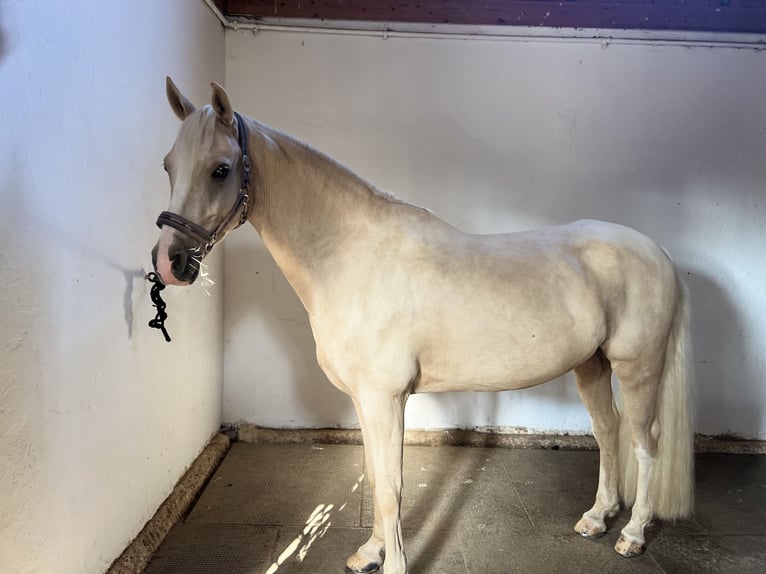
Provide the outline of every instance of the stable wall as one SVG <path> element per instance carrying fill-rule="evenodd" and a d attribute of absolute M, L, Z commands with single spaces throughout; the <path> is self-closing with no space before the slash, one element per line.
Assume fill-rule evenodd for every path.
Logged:
<path fill-rule="evenodd" d="M 766 344 L 766 265 L 766 109 L 762 95 L 766 79 L 766 52 L 728 47 L 671 46 L 659 43 L 561 39 L 425 38 L 260 30 L 226 32 L 226 86 L 236 109 L 298 136 L 343 162 L 368 180 L 406 200 L 430 208 L 447 221 L 467 231 L 486 233 L 525 229 L 583 218 L 599 218 L 632 226 L 657 240 L 673 254 L 689 286 L 693 311 L 694 368 L 698 386 L 698 432 L 766 438 L 766 388 L 763 375 Z M 329 384 L 317 366 L 307 316 L 255 233 L 250 229 L 233 234 L 226 242 L 224 419 L 274 427 L 348 427 L 357 425 L 351 402 Z M 589 432 L 590 424 L 570 375 L 551 384 L 512 393 L 423 395 L 410 398 L 406 421 L 409 428 L 475 427 L 553 432 Z"/>
<path fill-rule="evenodd" d="M 222 325 L 220 288 L 207 295 L 200 288 L 165 291 L 172 344 L 145 324 L 155 315 L 143 275 L 151 265 L 150 250 L 159 235 L 153 220 L 167 205 L 169 187 L 160 162 L 172 143 L 179 124 L 165 100 L 164 76 L 169 73 L 198 103 L 209 98 L 209 81 L 224 79 L 223 28 L 201 1 L 53 2 L 0 1 L 0 319 L 0 573 L 101 574 L 145 524 L 219 425 L 221 411 Z M 209 266 L 220 280 L 221 258 L 213 254 Z"/>

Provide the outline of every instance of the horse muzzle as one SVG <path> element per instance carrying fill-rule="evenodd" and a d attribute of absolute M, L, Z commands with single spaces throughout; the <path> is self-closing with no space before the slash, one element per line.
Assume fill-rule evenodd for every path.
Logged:
<path fill-rule="evenodd" d="M 199 275 L 201 260 L 201 255 L 196 255 L 197 250 L 188 248 L 178 241 L 172 241 L 165 250 L 163 248 L 161 239 L 152 250 L 152 260 L 155 270 L 165 285 L 185 286 L 193 283 Z"/>

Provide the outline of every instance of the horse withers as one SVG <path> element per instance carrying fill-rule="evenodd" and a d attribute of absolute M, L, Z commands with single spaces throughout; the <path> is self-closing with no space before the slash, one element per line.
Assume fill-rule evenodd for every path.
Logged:
<path fill-rule="evenodd" d="M 235 112 L 224 89 L 212 83 L 212 104 L 197 109 L 167 78 L 167 96 L 172 109 L 182 122 L 178 137 L 164 161 L 172 191 L 169 209 L 160 215 L 161 234 L 153 253 L 156 271 L 167 285 L 189 285 L 197 277 L 201 260 L 214 245 L 239 224 L 250 221 L 307 310 L 316 344 L 318 362 L 332 384 L 350 396 L 358 415 L 363 436 L 367 476 L 374 494 L 374 525 L 370 538 L 345 563 L 352 572 L 371 572 L 383 566 L 386 574 L 406 573 L 400 514 L 405 403 L 412 393 L 450 391 L 502 391 L 542 384 L 574 369 L 578 391 L 589 412 L 600 451 L 599 481 L 594 505 L 577 521 L 574 531 L 587 538 L 603 535 L 622 502 L 633 511 L 614 549 L 626 558 L 640 554 L 645 547 L 644 528 L 654 516 L 672 520 L 690 515 L 693 504 L 693 424 L 688 362 L 688 308 L 684 287 L 669 256 L 651 240 L 628 227 L 597 221 L 583 221 L 531 231 L 493 235 L 465 234 L 429 212 L 380 191 L 332 159 L 284 133 Z M 616 408 L 611 385 L 612 371 L 621 383 L 622 413 Z"/>

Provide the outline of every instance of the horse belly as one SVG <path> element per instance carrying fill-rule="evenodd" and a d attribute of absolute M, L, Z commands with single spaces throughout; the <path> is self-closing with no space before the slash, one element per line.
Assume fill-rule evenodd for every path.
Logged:
<path fill-rule="evenodd" d="M 476 356 L 476 358 L 465 358 L 460 362 L 440 362 L 436 364 L 421 364 L 420 373 L 412 388 L 413 393 L 461 391 L 500 391 L 526 388 L 550 381 L 564 374 L 580 364 L 595 352 L 595 348 L 590 348 L 586 351 L 563 360 L 560 356 L 554 357 L 554 361 L 531 365 L 521 360 L 515 361 L 509 359 L 508 355 Z"/>
<path fill-rule="evenodd" d="M 464 316 L 453 317 L 447 324 L 437 321 L 432 324 L 441 326 L 434 329 L 418 355 L 420 371 L 412 392 L 475 391 L 497 391 L 525 388 L 555 379 L 583 362 L 594 354 L 603 340 L 606 325 L 600 312 L 587 313 L 582 316 L 573 316 L 568 309 L 550 308 L 539 315 L 527 317 L 523 313 L 515 317 L 500 313 L 482 313 L 470 308 Z"/>

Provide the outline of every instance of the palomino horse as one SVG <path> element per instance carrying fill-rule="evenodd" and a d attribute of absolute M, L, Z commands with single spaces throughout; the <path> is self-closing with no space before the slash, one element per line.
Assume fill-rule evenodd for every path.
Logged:
<path fill-rule="evenodd" d="M 626 227 L 597 221 L 580 221 L 562 226 L 502 235 L 473 235 L 460 232 L 429 212 L 383 193 L 328 157 L 284 133 L 234 112 L 224 89 L 212 83 L 212 103 L 197 110 L 168 77 L 166 96 L 182 123 L 178 137 L 164 161 L 172 189 L 169 210 L 160 215 L 161 234 L 153 255 L 156 270 L 167 285 L 189 285 L 197 277 L 200 259 L 235 226 L 249 220 L 308 311 L 320 366 L 334 385 L 351 397 L 362 427 L 367 475 L 374 493 L 374 527 L 370 538 L 345 563 L 352 572 L 372 572 L 385 563 L 386 574 L 407 572 L 400 519 L 404 407 L 410 393 L 450 391 L 497 391 L 523 388 L 549 381 L 573 369 L 581 398 L 588 409 L 601 454 L 596 503 L 576 522 L 575 531 L 587 538 L 603 535 L 621 500 L 633 511 L 614 548 L 625 557 L 644 551 L 644 528 L 654 516 L 673 520 L 691 513 L 693 493 L 693 431 L 687 372 L 687 303 L 678 272 L 665 252 L 648 238 Z M 620 381 L 623 415 L 618 414 L 611 388 L 612 370 Z"/>

